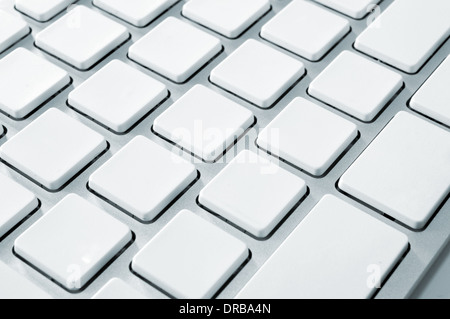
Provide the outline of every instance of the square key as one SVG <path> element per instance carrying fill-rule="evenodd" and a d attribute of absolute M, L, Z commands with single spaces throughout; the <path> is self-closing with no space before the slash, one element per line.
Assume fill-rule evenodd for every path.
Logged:
<path fill-rule="evenodd" d="M 29 0 L 15 0 L 15 8 L 19 11 L 32 18 L 40 22 L 47 22 L 68 7 L 78 0 L 47 0 L 43 1 Z"/>
<path fill-rule="evenodd" d="M 424 228 L 432 216 L 450 193 L 450 132 L 434 125 L 420 118 L 405 112 L 400 112 L 394 118 L 345 173 L 341 178 L 338 185 L 341 190 L 365 203 L 394 218 L 413 229 L 418 230 Z"/>
<path fill-rule="evenodd" d="M 183 7 L 182 14 L 186 17 L 223 35 L 229 38 L 237 38 L 247 29 L 266 13 L 270 10 L 271 6 L 269 0 L 189 0 Z"/>
<path fill-rule="evenodd" d="M 233 142 L 241 136 L 252 125 L 255 120 L 252 112 L 208 88 L 201 85 L 196 85 L 155 120 L 153 128 L 155 132 L 201 158 L 206 161 L 212 162 L 218 159 Z"/>
<path fill-rule="evenodd" d="M 403 86 L 403 79 L 401 75 L 358 55 L 348 51 L 344 51 L 311 83 L 308 92 L 314 97 L 330 105 L 363 121 L 367 122 L 372 121 Z"/>
<path fill-rule="evenodd" d="M 345 19 L 328 10 L 308 1 L 300 0 L 294 0 L 266 24 L 262 27 L 261 36 L 265 39 L 271 42 L 311 61 L 317 61 L 324 57 L 326 53 L 332 49 L 350 30 L 350 23 Z"/>
<path fill-rule="evenodd" d="M 0 110 L 7 114 L 14 119 L 22 119 L 26 117 L 37 108 L 69 84 L 71 80 L 69 74 L 64 70 L 42 58 L 23 48 L 18 48 L 0 60 Z"/>
<path fill-rule="evenodd" d="M 101 167 L 90 176 L 89 183 L 89 188 L 102 197 L 111 202 L 143 222 L 151 222 L 178 196 L 197 178 L 197 171 L 193 165 L 143 136 L 137 136 Z"/>
<path fill-rule="evenodd" d="M 250 151 L 243 151 L 232 161 L 199 193 L 199 203 L 211 212 L 219 215 L 223 218 L 257 238 L 264 239 L 271 235 L 275 229 L 283 219 L 307 193 L 307 186 L 303 180 L 269 161 Z"/>
<path fill-rule="evenodd" d="M 30 31 L 30 29 L 25 21 L 2 10 L 0 10 L 0 53 L 1 53 L 13 45 L 28 34 Z"/>
<path fill-rule="evenodd" d="M 35 195 L 19 184 L 0 173 L 0 192 L 1 196 L 0 205 L 0 239 L 9 231 L 34 210 L 39 206 L 39 202 Z"/>
<path fill-rule="evenodd" d="M 117 278 L 113 278 L 99 291 L 91 299 L 102 300 L 143 300 L 147 298 L 133 288 L 122 280 Z"/>
<path fill-rule="evenodd" d="M 199 299 L 212 298 L 227 281 L 245 262 L 249 256 L 249 250 L 245 244 L 214 225 L 201 218 L 189 211 L 183 210 L 164 228 L 133 258 L 132 267 L 134 272 L 172 296 L 179 299 Z"/>
<path fill-rule="evenodd" d="M 177 83 L 181 83 L 185 82 L 220 52 L 222 48 L 220 40 L 213 36 L 185 22 L 170 16 L 130 47 L 129 52 L 130 59 Z"/>
<path fill-rule="evenodd" d="M 141 0 L 137 1 L 123 0 L 93 0 L 94 5 L 119 18 L 137 27 L 144 27 L 154 20 L 179 0 Z"/>
<path fill-rule="evenodd" d="M 259 134 L 257 142 L 258 146 L 274 155 L 279 157 L 315 176 L 321 176 L 326 173 L 338 158 L 350 145 L 358 137 L 358 131 L 356 125 L 302 98 L 296 98 Z"/>
<path fill-rule="evenodd" d="M 70 194 L 61 201 L 21 235 L 16 240 L 14 246 L 15 253 L 38 270 L 55 281 L 70 292 L 78 292 L 87 285 L 93 277 L 127 246 L 132 240 L 132 234 L 129 228 L 89 202 L 75 194 Z"/>
<path fill-rule="evenodd" d="M 84 6 L 77 6 L 68 13 L 36 35 L 36 46 L 59 59 L 82 71 L 88 70 L 129 38 L 129 33 L 125 27 L 97 12 Z"/>
<path fill-rule="evenodd" d="M 113 60 L 69 94 L 68 101 L 69 105 L 92 118 L 113 131 L 120 134 L 127 131 L 143 117 L 167 97 L 168 91 L 165 85 L 128 65 L 118 60 Z"/>
<path fill-rule="evenodd" d="M 269 46 L 255 40 L 248 40 L 230 55 L 214 69 L 212 70 L 210 78 L 213 83 L 262 108 L 269 108 L 291 87 L 305 74 L 305 69 L 303 63 Z"/>
<path fill-rule="evenodd" d="M 60 190 L 78 173 L 104 151 L 107 147 L 107 143 L 104 137 L 57 109 L 51 108 L 0 147 L 0 158 L 14 168 L 47 190 L 53 192 Z"/>

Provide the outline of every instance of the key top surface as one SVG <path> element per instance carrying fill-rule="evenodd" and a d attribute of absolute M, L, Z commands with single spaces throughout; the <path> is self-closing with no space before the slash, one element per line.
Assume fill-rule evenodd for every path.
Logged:
<path fill-rule="evenodd" d="M 36 35 L 36 46 L 76 68 L 82 70 L 87 70 L 93 66 L 110 52 L 128 39 L 129 33 L 125 27 L 97 12 L 84 6 L 75 6 L 71 11 Z"/>
<path fill-rule="evenodd" d="M 360 19 L 367 15 L 367 14 L 373 10 L 374 5 L 378 4 L 381 0 L 313 0 L 351 17 L 355 19 Z"/>
<path fill-rule="evenodd" d="M 0 239 L 10 230 L 35 209 L 37 208 L 39 204 L 38 200 L 33 193 L 32 193 L 19 184 L 0 173 L 0 192 L 1 196 L 0 207 Z"/>
<path fill-rule="evenodd" d="M 363 121 L 367 122 L 372 121 L 403 86 L 403 80 L 402 76 L 382 66 L 349 51 L 344 51 L 317 77 L 313 81 L 310 85 L 308 90 L 311 95 L 320 100 L 330 105 Z"/>
<path fill-rule="evenodd" d="M 206 161 L 213 161 L 220 157 L 226 149 L 252 125 L 254 121 L 254 116 L 250 111 L 217 93 L 212 90 L 201 85 L 196 85 L 155 120 L 153 128 L 156 132 Z"/>
<path fill-rule="evenodd" d="M 339 181 L 339 188 L 352 196 L 389 215 L 404 224 L 414 229 L 418 230 L 423 228 L 450 192 L 450 133 L 420 118 L 405 112 L 400 112 L 394 118 L 346 172 Z"/>
<path fill-rule="evenodd" d="M 30 30 L 26 22 L 21 19 L 6 12 L 0 9 L 0 53 L 1 53 L 10 47 L 28 34 Z"/>
<path fill-rule="evenodd" d="M 69 180 L 104 151 L 107 147 L 107 141 L 99 134 L 57 109 L 53 108 L 46 112 L 21 131 L 6 142 L 0 149 L 0 158 L 51 192 L 56 191 L 66 184 Z"/>
<path fill-rule="evenodd" d="M 237 38 L 248 28 L 263 15 L 270 10 L 270 2 L 267 0 L 248 0 L 244 1 L 238 0 L 191 0 L 184 5 L 182 12 L 184 16 L 229 38 Z"/>
<path fill-rule="evenodd" d="M 345 150 L 358 136 L 358 130 L 356 125 L 302 98 L 296 98 L 259 134 L 257 144 L 265 150 L 316 176 L 320 176 L 324 174 Z"/>
<path fill-rule="evenodd" d="M 17 10 L 25 14 L 40 22 L 45 22 L 51 19 L 69 6 L 77 0 L 38 0 L 40 1 L 32 0 L 15 0 L 15 6 Z"/>
<path fill-rule="evenodd" d="M 52 299 L 47 293 L 20 274 L 16 272 L 0 261 L 0 300 L 27 299 Z"/>
<path fill-rule="evenodd" d="M 426 62 L 438 48 L 450 35 L 450 20 L 449 16 L 450 8 L 450 1 L 446 0 L 435 0 L 431 1 L 415 0 L 396 0 L 364 31 L 359 35 L 355 42 L 355 48 L 371 56 L 397 68 L 407 73 L 417 73 Z"/>
<path fill-rule="evenodd" d="M 269 108 L 297 81 L 304 75 L 305 71 L 303 63 L 267 45 L 252 39 L 247 41 L 231 54 L 212 71 L 210 77 L 211 81 L 215 84 L 262 108 Z"/>
<path fill-rule="evenodd" d="M 92 204 L 75 194 L 71 194 L 66 197 L 20 236 L 16 239 L 14 247 L 16 253 L 47 276 L 55 280 L 66 289 L 75 292 L 82 288 L 115 256 L 132 240 L 132 234 L 129 228 Z"/>
<path fill-rule="evenodd" d="M 140 251 L 133 259 L 132 268 L 137 274 L 176 298 L 182 299 L 186 298 L 193 299 L 211 298 L 239 268 L 249 256 L 249 250 L 245 244 L 217 227 L 187 210 L 183 210 Z"/>
<path fill-rule="evenodd" d="M 408 238 L 402 233 L 371 217 L 358 209 L 331 195 L 326 195 L 262 267 L 236 297 L 244 299 L 363 299 L 372 297 L 376 290 L 376 285 L 383 282 L 408 249 Z"/>
<path fill-rule="evenodd" d="M 0 60 L 0 109 L 7 114 L 15 119 L 23 119 L 64 87 L 68 85 L 71 81 L 68 73 L 62 69 L 42 58 L 23 48 L 19 48 Z"/>
<path fill-rule="evenodd" d="M 450 92 L 449 88 L 450 80 L 450 55 L 438 68 L 413 97 L 410 102 L 410 107 L 450 127 Z"/>
<path fill-rule="evenodd" d="M 168 91 L 165 85 L 128 65 L 118 60 L 114 60 L 103 68 L 69 94 L 68 101 L 70 105 L 85 114 L 117 133 L 123 133 L 127 131 L 137 122 L 160 103 L 168 95 Z"/>
<path fill-rule="evenodd" d="M 307 186 L 303 180 L 269 161 L 250 151 L 243 151 L 200 192 L 199 201 L 203 206 L 258 238 L 265 238 L 270 235 L 282 220 L 307 193 Z"/>
<path fill-rule="evenodd" d="M 110 300 L 140 300 L 147 299 L 146 297 L 129 285 L 122 280 L 117 278 L 113 278 L 98 292 L 91 299 Z"/>
<path fill-rule="evenodd" d="M 129 57 L 138 63 L 160 74 L 177 83 L 182 83 L 186 81 L 220 52 L 222 48 L 221 43 L 219 39 L 185 22 L 170 16 L 129 48 Z"/>
<path fill-rule="evenodd" d="M 262 27 L 261 34 L 263 38 L 272 42 L 311 61 L 318 61 L 341 39 L 350 31 L 350 25 L 347 20 L 313 3 L 302 0 L 294 0 L 266 24 Z"/>
<path fill-rule="evenodd" d="M 178 1 L 179 0 L 143 0 L 139 1 L 121 0 L 94 0 L 93 4 L 113 15 L 125 20 L 125 21 L 138 27 L 143 27 L 147 25 Z"/>
<path fill-rule="evenodd" d="M 92 174 L 89 180 L 89 187 L 94 191 L 144 222 L 152 221 L 184 190 L 197 178 L 197 171 L 193 165 L 143 136 L 138 136 L 123 148 L 105 164 Z"/>

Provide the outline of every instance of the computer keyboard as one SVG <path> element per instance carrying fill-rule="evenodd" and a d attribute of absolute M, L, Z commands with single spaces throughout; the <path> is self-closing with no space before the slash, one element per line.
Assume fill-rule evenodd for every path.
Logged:
<path fill-rule="evenodd" d="M 448 88 L 450 84 L 450 2 L 446 0 L 345 0 L 194 0 L 184 1 L 68 0 L 0 0 L 0 298 L 408 298 L 450 239 L 450 121 Z"/>

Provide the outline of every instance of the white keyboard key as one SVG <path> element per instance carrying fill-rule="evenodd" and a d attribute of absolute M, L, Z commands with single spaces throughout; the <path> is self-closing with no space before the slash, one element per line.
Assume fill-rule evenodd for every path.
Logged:
<path fill-rule="evenodd" d="M 132 287 L 120 279 L 114 278 L 108 282 L 103 288 L 92 297 L 92 299 L 109 300 L 142 300 L 147 298 L 137 291 Z"/>
<path fill-rule="evenodd" d="M 29 214 L 39 206 L 39 202 L 35 195 L 19 184 L 4 175 L 0 174 L 0 192 L 1 196 L 0 207 L 0 238 L 1 238 Z"/>
<path fill-rule="evenodd" d="M 69 94 L 68 101 L 69 105 L 92 118 L 117 133 L 124 133 L 168 96 L 168 91 L 165 85 L 128 65 L 118 60 L 114 60 L 100 70 Z"/>
<path fill-rule="evenodd" d="M 117 205 L 124 210 L 144 222 L 151 222 L 184 190 L 197 178 L 197 172 L 194 166 L 143 136 L 137 136 L 106 163 L 90 176 L 89 187 L 96 193 Z"/>
<path fill-rule="evenodd" d="M 302 98 L 296 98 L 258 135 L 257 145 L 274 155 L 279 157 L 315 176 L 322 176 L 358 136 L 358 130 L 356 125 Z"/>
<path fill-rule="evenodd" d="M 240 0 L 189 0 L 183 7 L 182 14 L 188 18 L 229 38 L 237 38 L 263 15 L 271 9 L 269 0 L 248 0 L 244 1 Z"/>
<path fill-rule="evenodd" d="M 348 51 L 344 51 L 311 83 L 308 90 L 311 95 L 320 100 L 340 110 L 353 116 L 362 121 L 368 122 L 372 121 L 403 86 L 403 79 L 401 75 L 358 55 Z"/>
<path fill-rule="evenodd" d="M 349 21 L 313 3 L 302 0 L 294 0 L 264 26 L 261 31 L 261 36 L 265 39 L 294 53 L 312 61 L 318 61 L 340 40 L 350 31 L 350 26 Z"/>
<path fill-rule="evenodd" d="M 117 47 L 126 41 L 129 37 L 129 33 L 125 27 L 106 17 L 100 13 L 92 10 L 84 6 L 76 6 L 73 10 L 36 35 L 36 46 L 80 70 L 86 70 L 90 68 Z"/>
<path fill-rule="evenodd" d="M 19 48 L 0 60 L 0 86 L 2 90 L 0 97 L 0 110 L 6 113 L 14 119 L 23 119 L 58 92 L 69 84 L 71 80 L 69 74 L 62 69 L 42 58 L 23 48 Z"/>
<path fill-rule="evenodd" d="M 250 102 L 262 108 L 269 108 L 292 86 L 305 74 L 305 69 L 303 63 L 277 50 L 255 40 L 248 40 L 230 55 L 214 69 L 212 70 L 210 78 L 212 82 Z"/>
<path fill-rule="evenodd" d="M 196 85 L 155 120 L 153 130 L 159 134 L 206 161 L 214 161 L 220 157 L 226 149 L 250 127 L 254 122 L 254 116 L 251 112 L 238 104 L 226 98 L 210 89 L 200 85 Z"/>
<path fill-rule="evenodd" d="M 99 134 L 57 109 L 53 108 L 46 112 L 0 147 L 0 157 L 9 164 L 49 191 L 57 191 L 62 187 L 75 175 L 104 151 L 107 147 L 107 141 Z"/>
<path fill-rule="evenodd" d="M 320 3 L 355 19 L 361 19 L 374 9 L 374 6 L 382 0 L 313 0 Z"/>
<path fill-rule="evenodd" d="M 135 26 L 140 27 L 144 27 L 154 20 L 179 0 L 143 0 L 139 1 L 121 0 L 94 0 L 93 4 L 113 15 L 118 17 Z"/>
<path fill-rule="evenodd" d="M 28 34 L 30 31 L 30 29 L 25 21 L 2 10 L 0 10 L 0 53 L 1 53 L 13 45 Z"/>
<path fill-rule="evenodd" d="M 6 265 L 0 261 L 0 300 L 33 299 L 51 299 L 51 297 L 45 292 L 20 274 L 11 269 Z"/>
<path fill-rule="evenodd" d="M 74 292 L 81 289 L 132 240 L 132 234 L 129 228 L 92 204 L 75 194 L 70 194 L 60 202 L 20 236 L 15 241 L 14 249 L 19 256 L 67 289 Z"/>
<path fill-rule="evenodd" d="M 42 0 L 38 1 L 34 0 L 15 0 L 15 8 L 19 11 L 32 18 L 40 22 L 44 22 L 48 21 L 54 17 L 75 2 L 77 0 Z"/>
<path fill-rule="evenodd" d="M 199 199 L 200 204 L 256 237 L 265 238 L 269 236 L 283 219 L 306 194 L 307 190 L 305 182 L 298 177 L 250 151 L 243 151 L 200 192 Z"/>
<path fill-rule="evenodd" d="M 387 214 L 410 227 L 417 230 L 423 228 L 450 192 L 450 133 L 413 115 L 401 111 L 388 125 L 340 179 L 338 186 L 345 192 Z"/>
<path fill-rule="evenodd" d="M 212 224 L 206 221 L 189 211 L 183 210 L 162 230 L 133 258 L 132 267 L 133 271 L 148 281 L 162 289 L 167 293 L 179 299 L 200 299 L 213 297 L 218 291 L 249 257 L 249 250 L 245 244 Z"/>
<path fill-rule="evenodd" d="M 129 57 L 138 63 L 148 68 L 177 83 L 182 83 L 186 81 L 220 52 L 222 48 L 221 43 L 219 39 L 185 22 L 170 16 L 129 48 Z"/>
<path fill-rule="evenodd" d="M 450 80 L 450 55 L 447 58 L 417 92 L 412 98 L 410 102 L 410 107 L 450 127 L 450 92 L 449 88 Z"/>
<path fill-rule="evenodd" d="M 408 247 L 408 239 L 406 235 L 375 219 L 358 209 L 331 195 L 326 195 L 263 266 L 237 296 L 237 298 L 247 299 L 367 299 L 372 297 L 376 290 L 376 285 L 382 283 L 407 251 Z M 380 276 L 372 282 L 370 276 L 375 272 Z"/>
<path fill-rule="evenodd" d="M 450 8 L 450 1 L 446 0 L 435 0 L 431 1 L 415 0 L 396 0 L 355 40 L 355 48 L 371 56 L 408 73 L 415 73 L 419 71 L 426 62 L 438 48 L 450 35 L 450 20 L 449 16 Z"/>

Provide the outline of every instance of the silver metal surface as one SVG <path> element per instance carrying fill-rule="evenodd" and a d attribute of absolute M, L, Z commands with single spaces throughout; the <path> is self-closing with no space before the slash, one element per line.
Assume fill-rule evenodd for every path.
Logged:
<path fill-rule="evenodd" d="M 375 297 L 380 298 L 401 298 L 408 297 L 450 238 L 450 200 L 445 204 L 424 231 L 418 232 L 412 231 L 363 205 L 354 201 L 338 191 L 335 186 L 338 179 L 396 113 L 402 110 L 414 113 L 407 106 L 407 101 L 450 52 L 450 40 L 443 46 L 417 75 L 409 75 L 401 72 L 406 86 L 396 98 L 374 123 L 365 124 L 307 96 L 307 88 L 311 81 L 343 50 L 355 51 L 352 46 L 356 37 L 366 26 L 371 17 L 357 21 L 346 17 L 351 22 L 352 30 L 324 59 L 315 64 L 278 48 L 305 63 L 308 74 L 271 110 L 262 110 L 224 91 L 208 82 L 208 76 L 213 68 L 247 39 L 254 38 L 271 45 L 259 37 L 259 29 L 291 0 L 272 0 L 272 10 L 238 39 L 230 40 L 202 27 L 198 27 L 220 38 L 225 50 L 214 60 L 186 84 L 177 85 L 128 60 L 126 54 L 130 45 L 170 15 L 194 24 L 181 16 L 182 0 L 146 28 L 136 28 L 94 7 L 97 10 L 127 27 L 133 38 L 89 72 L 80 72 L 37 49 L 33 44 L 33 39 L 39 31 L 60 17 L 62 13 L 47 23 L 40 23 L 25 17 L 32 29 L 32 34 L 2 54 L 0 59 L 19 46 L 26 48 L 67 70 L 73 79 L 73 84 L 27 119 L 17 122 L 0 113 L 0 121 L 8 130 L 7 136 L 0 139 L 0 145 L 51 107 L 56 107 L 105 136 L 111 145 L 110 150 L 73 181 L 69 186 L 57 193 L 49 193 L 12 170 L 1 164 L 0 171 L 18 181 L 36 194 L 42 203 L 41 209 L 21 225 L 0 243 L 0 259 L 57 298 L 90 298 L 109 280 L 114 277 L 122 278 L 150 298 L 168 298 L 163 294 L 130 273 L 129 266 L 133 257 L 158 231 L 182 209 L 189 209 L 245 242 L 252 252 L 252 259 L 222 291 L 218 298 L 233 298 L 320 199 L 324 194 L 333 194 L 408 235 L 411 247 L 410 251 Z M 257 151 L 255 142 L 258 130 L 265 127 L 294 97 L 304 97 L 345 118 L 358 125 L 361 137 L 343 158 L 324 178 L 316 179 L 284 163 L 279 163 L 282 167 L 303 178 L 310 188 L 310 194 L 282 225 L 270 239 L 263 241 L 257 241 L 200 208 L 196 203 L 196 198 L 201 190 L 225 165 L 235 153 L 245 148 Z M 154 223 L 149 225 L 141 224 L 100 199 L 88 191 L 86 185 L 91 174 L 136 135 L 144 135 L 159 144 L 178 153 L 178 149 L 150 132 L 155 118 L 194 85 L 199 83 L 208 86 L 251 110 L 257 118 L 257 125 L 218 163 L 208 164 L 195 160 L 195 164 L 201 175 L 200 180 Z M 16 258 L 12 252 L 14 240 L 66 195 L 73 192 L 80 195 L 99 206 L 130 227 L 136 235 L 136 240 L 121 256 L 80 294 L 70 294 Z M 94 123 L 66 106 L 68 93 L 113 59 L 120 59 L 165 83 L 171 92 L 170 98 L 129 133 L 123 136 L 116 135 Z M 13 8 L 13 0 L 0 0 L 0 8 L 20 16 Z M 89 0 L 79 0 L 77 4 L 93 7 Z M 384 0 L 380 6 L 383 11 L 393 0 Z M 183 153 L 185 159 L 194 160 L 190 155 Z M 450 129 L 433 122 L 447 131 Z"/>

